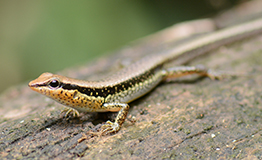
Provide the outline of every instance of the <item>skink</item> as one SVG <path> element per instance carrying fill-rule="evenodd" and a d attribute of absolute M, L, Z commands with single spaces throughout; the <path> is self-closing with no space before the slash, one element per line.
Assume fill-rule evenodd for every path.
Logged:
<path fill-rule="evenodd" d="M 163 65 L 171 61 L 178 60 L 189 61 L 210 51 L 218 47 L 252 36 L 262 33 L 262 18 L 247 23 L 234 26 L 217 31 L 200 37 L 180 45 L 165 52 L 147 56 L 125 68 L 106 79 L 99 81 L 87 81 L 70 78 L 50 73 L 44 73 L 34 80 L 29 83 L 29 87 L 33 90 L 53 99 L 71 108 L 67 113 L 72 112 L 78 115 L 78 111 L 83 112 L 119 112 L 114 122 L 108 121 L 102 127 L 102 133 L 106 134 L 119 131 L 127 116 L 129 108 L 128 103 L 142 96 L 150 91 L 162 81 L 168 78 L 178 77 L 190 74 L 198 74 L 203 76 L 207 76 L 211 78 L 220 78 L 224 74 L 218 74 L 201 66 L 181 66 L 170 68 L 165 68 Z"/>

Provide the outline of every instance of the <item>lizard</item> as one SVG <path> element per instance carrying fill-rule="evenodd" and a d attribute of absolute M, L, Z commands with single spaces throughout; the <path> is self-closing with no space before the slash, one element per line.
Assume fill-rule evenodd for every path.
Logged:
<path fill-rule="evenodd" d="M 78 116 L 79 112 L 119 112 L 114 122 L 108 121 L 102 126 L 102 134 L 107 134 L 119 131 L 127 116 L 130 106 L 127 104 L 133 101 L 149 92 L 159 84 L 168 78 L 174 78 L 192 74 L 196 74 L 209 77 L 212 79 L 219 79 L 227 75 L 222 72 L 217 72 L 202 66 L 177 66 L 170 68 L 165 68 L 164 65 L 173 61 L 181 59 L 188 61 L 205 54 L 210 51 L 219 47 L 225 45 L 262 33 L 262 18 L 252 21 L 218 30 L 208 34 L 199 37 L 170 49 L 164 52 L 146 56 L 107 78 L 99 81 L 88 81 L 71 78 L 46 72 L 40 75 L 37 79 L 33 80 L 28 84 L 31 89 L 55 100 L 56 101 L 69 107 L 70 107 L 65 114 L 72 112 L 74 116 Z"/>

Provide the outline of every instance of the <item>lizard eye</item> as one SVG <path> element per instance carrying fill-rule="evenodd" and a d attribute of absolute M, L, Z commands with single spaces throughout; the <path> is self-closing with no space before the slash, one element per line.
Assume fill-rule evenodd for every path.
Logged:
<path fill-rule="evenodd" d="M 48 83 L 48 86 L 51 88 L 56 88 L 60 87 L 60 81 L 55 79 L 54 79 L 52 80 Z"/>

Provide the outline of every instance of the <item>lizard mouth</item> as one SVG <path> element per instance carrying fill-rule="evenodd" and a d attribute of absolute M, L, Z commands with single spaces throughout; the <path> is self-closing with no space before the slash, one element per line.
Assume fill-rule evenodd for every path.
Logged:
<path fill-rule="evenodd" d="M 30 81 L 28 85 L 30 88 L 34 87 L 38 86 L 32 82 L 34 81 Z"/>
<path fill-rule="evenodd" d="M 45 86 L 45 84 L 39 84 L 34 82 L 34 80 L 32 81 L 30 81 L 28 85 L 30 88 L 31 89 L 34 91 L 39 92 L 39 87 Z"/>
<path fill-rule="evenodd" d="M 40 85 L 42 84 L 38 84 L 33 81 L 30 81 L 28 85 L 30 88 L 34 88 L 44 86 L 44 84 Z"/>

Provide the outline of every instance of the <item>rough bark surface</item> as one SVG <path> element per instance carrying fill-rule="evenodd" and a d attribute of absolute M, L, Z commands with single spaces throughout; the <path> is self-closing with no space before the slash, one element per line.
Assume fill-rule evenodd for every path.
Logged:
<path fill-rule="evenodd" d="M 221 47 L 213 52 L 210 56 L 196 60 L 192 64 L 203 64 L 211 68 L 248 73 L 253 75 L 226 80 L 215 81 L 205 78 L 195 81 L 188 81 L 163 83 L 147 95 L 131 103 L 129 118 L 132 116 L 136 117 L 136 122 L 132 123 L 127 120 L 119 132 L 115 134 L 99 137 L 91 133 L 100 127 L 102 123 L 109 119 L 113 120 L 117 113 L 99 113 L 81 114 L 80 118 L 64 118 L 60 113 L 63 106 L 29 89 L 26 84 L 11 88 L 0 96 L 0 159 L 24 159 L 37 158 L 48 159 L 52 158 L 61 159 L 83 158 L 89 159 L 209 159 L 262 159 L 262 49 L 262 36 L 258 36 L 227 46 Z M 139 58 L 152 50 L 152 46 L 138 45 L 122 49 L 108 57 L 99 59 L 86 65 L 65 70 L 59 73 L 70 77 L 90 80 L 99 79 L 114 72 L 120 68 Z"/>

